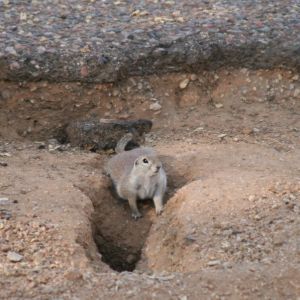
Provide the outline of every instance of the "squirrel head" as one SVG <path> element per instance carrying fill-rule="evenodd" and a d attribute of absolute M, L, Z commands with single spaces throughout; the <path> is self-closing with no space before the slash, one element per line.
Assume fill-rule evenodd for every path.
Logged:
<path fill-rule="evenodd" d="M 134 170 L 141 172 L 150 176 L 154 176 L 157 175 L 162 167 L 162 165 L 160 161 L 157 157 L 153 156 L 143 156 L 145 155 L 138 157 L 135 161 L 134 166 Z"/>

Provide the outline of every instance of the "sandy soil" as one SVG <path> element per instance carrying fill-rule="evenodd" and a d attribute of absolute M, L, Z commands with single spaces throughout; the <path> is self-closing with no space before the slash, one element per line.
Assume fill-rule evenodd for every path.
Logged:
<path fill-rule="evenodd" d="M 171 74 L 162 76 L 136 77 L 114 85 L 51 84 L 44 82 L 19 84 L 0 82 L 0 120 L 3 125 L 0 129 L 0 256 L 0 299 L 86 299 L 90 298 L 139 299 L 300 299 L 300 152 L 299 148 L 300 112 L 300 83 L 298 74 L 282 70 L 263 70 L 251 71 L 243 69 L 196 74 Z M 60 139 L 65 125 L 73 119 L 92 116 L 128 118 L 147 117 L 154 121 L 153 132 L 147 135 L 147 143 L 158 150 L 168 175 L 168 188 L 165 210 L 161 216 L 156 217 L 151 201 L 139 204 L 144 217 L 137 221 L 131 220 L 128 204 L 115 199 L 110 189 L 110 183 L 102 173 L 102 167 L 110 153 L 92 153 L 57 143 L 53 138 Z"/>

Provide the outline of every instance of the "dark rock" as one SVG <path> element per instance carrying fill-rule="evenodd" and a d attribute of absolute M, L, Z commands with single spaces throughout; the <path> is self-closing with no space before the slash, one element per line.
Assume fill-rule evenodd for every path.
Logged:
<path fill-rule="evenodd" d="M 132 133 L 138 139 L 130 143 L 126 148 L 126 150 L 133 148 L 139 145 L 143 139 L 144 134 L 150 132 L 152 125 L 152 121 L 143 119 L 126 121 L 124 120 L 100 119 L 91 119 L 89 120 L 82 120 L 73 122 L 67 126 L 66 131 L 67 138 L 71 145 L 81 147 L 92 151 L 114 149 L 119 141 L 123 137 L 128 133 Z"/>

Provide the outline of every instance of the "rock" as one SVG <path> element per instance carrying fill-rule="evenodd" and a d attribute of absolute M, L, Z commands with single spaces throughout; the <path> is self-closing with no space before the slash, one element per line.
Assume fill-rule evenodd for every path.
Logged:
<path fill-rule="evenodd" d="M 221 261 L 219 260 L 214 260 L 210 261 L 206 264 L 209 266 L 216 266 L 221 264 Z"/>
<path fill-rule="evenodd" d="M 191 74 L 190 79 L 192 81 L 194 81 L 198 79 L 197 75 L 195 74 Z"/>
<path fill-rule="evenodd" d="M 292 194 L 289 194 L 289 198 L 294 201 L 296 200 L 296 196 Z"/>
<path fill-rule="evenodd" d="M 119 91 L 116 89 L 114 89 L 112 93 L 113 96 L 115 97 L 119 96 Z"/>
<path fill-rule="evenodd" d="M 187 78 L 185 79 L 179 83 L 180 90 L 181 89 L 185 89 L 188 85 L 190 80 Z"/>
<path fill-rule="evenodd" d="M 65 134 L 67 135 L 72 146 L 79 146 L 86 149 L 95 151 L 98 150 L 105 150 L 114 149 L 120 140 L 122 138 L 129 133 L 133 133 L 133 139 L 128 146 L 131 149 L 144 143 L 143 135 L 151 131 L 152 126 L 152 122 L 146 119 L 130 120 L 98 119 L 87 119 L 85 120 L 79 120 L 72 122 L 67 126 Z"/>
<path fill-rule="evenodd" d="M 221 248 L 224 249 L 229 249 L 231 245 L 228 241 L 223 241 L 221 244 Z"/>
<path fill-rule="evenodd" d="M 149 278 L 154 279 L 156 279 L 160 281 L 168 281 L 174 279 L 175 275 L 173 274 L 169 275 L 161 276 L 154 274 L 152 275 L 150 275 Z"/>
<path fill-rule="evenodd" d="M 20 262 L 23 258 L 23 256 L 15 252 L 11 251 L 10 250 L 7 254 L 7 257 L 9 261 L 14 262 Z"/>
<path fill-rule="evenodd" d="M 37 52 L 40 54 L 42 54 L 46 52 L 46 48 L 43 46 L 38 46 L 37 48 Z"/>
<path fill-rule="evenodd" d="M 12 215 L 10 211 L 5 209 L 0 209 L 0 219 L 10 220 L 8 219 L 10 219 Z"/>
<path fill-rule="evenodd" d="M 261 216 L 257 214 L 254 216 L 254 218 L 256 221 L 260 221 L 261 220 Z"/>
<path fill-rule="evenodd" d="M 218 138 L 222 139 L 226 137 L 228 135 L 226 134 L 220 134 L 219 133 Z"/>
<path fill-rule="evenodd" d="M 255 195 L 250 195 L 248 198 L 249 201 L 253 202 L 255 199 Z"/>
<path fill-rule="evenodd" d="M 300 80 L 299 79 L 299 75 L 297 74 L 293 76 L 292 79 L 294 81 Z"/>
<path fill-rule="evenodd" d="M 223 106 L 223 104 L 221 103 L 216 103 L 213 105 L 217 108 L 222 108 Z"/>
<path fill-rule="evenodd" d="M 149 105 L 150 110 L 157 111 L 161 109 L 163 107 L 157 102 L 150 104 L 150 107 Z"/>
<path fill-rule="evenodd" d="M 26 12 L 21 12 L 20 15 L 20 20 L 22 21 L 26 21 L 27 20 L 27 16 Z"/>
<path fill-rule="evenodd" d="M 33 86 L 30 88 L 30 92 L 34 92 L 38 89 L 37 86 Z"/>
<path fill-rule="evenodd" d="M 0 205 L 6 205 L 11 204 L 11 201 L 7 198 L 0 198 Z"/>
<path fill-rule="evenodd" d="M 5 51 L 12 55 L 17 56 L 17 54 L 16 50 L 12 47 L 7 47 L 6 46 Z"/>
<path fill-rule="evenodd" d="M 5 157 L 11 157 L 11 154 L 6 152 L 2 152 L 1 151 L 0 156 Z"/>
<path fill-rule="evenodd" d="M 198 127 L 194 129 L 193 132 L 200 132 L 204 130 L 204 127 Z"/>

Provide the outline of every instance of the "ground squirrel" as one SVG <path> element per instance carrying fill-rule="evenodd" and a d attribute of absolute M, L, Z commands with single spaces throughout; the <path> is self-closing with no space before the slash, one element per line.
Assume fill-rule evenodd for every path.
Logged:
<path fill-rule="evenodd" d="M 119 197 L 128 200 L 132 213 L 132 217 L 136 219 L 142 216 L 137 207 L 137 199 L 153 199 L 155 207 L 156 213 L 159 214 L 163 211 L 163 198 L 166 188 L 167 178 L 161 162 L 152 148 L 142 147 L 127 151 L 122 152 L 116 155 L 109 160 L 106 166 L 106 173 L 111 177 Z"/>

